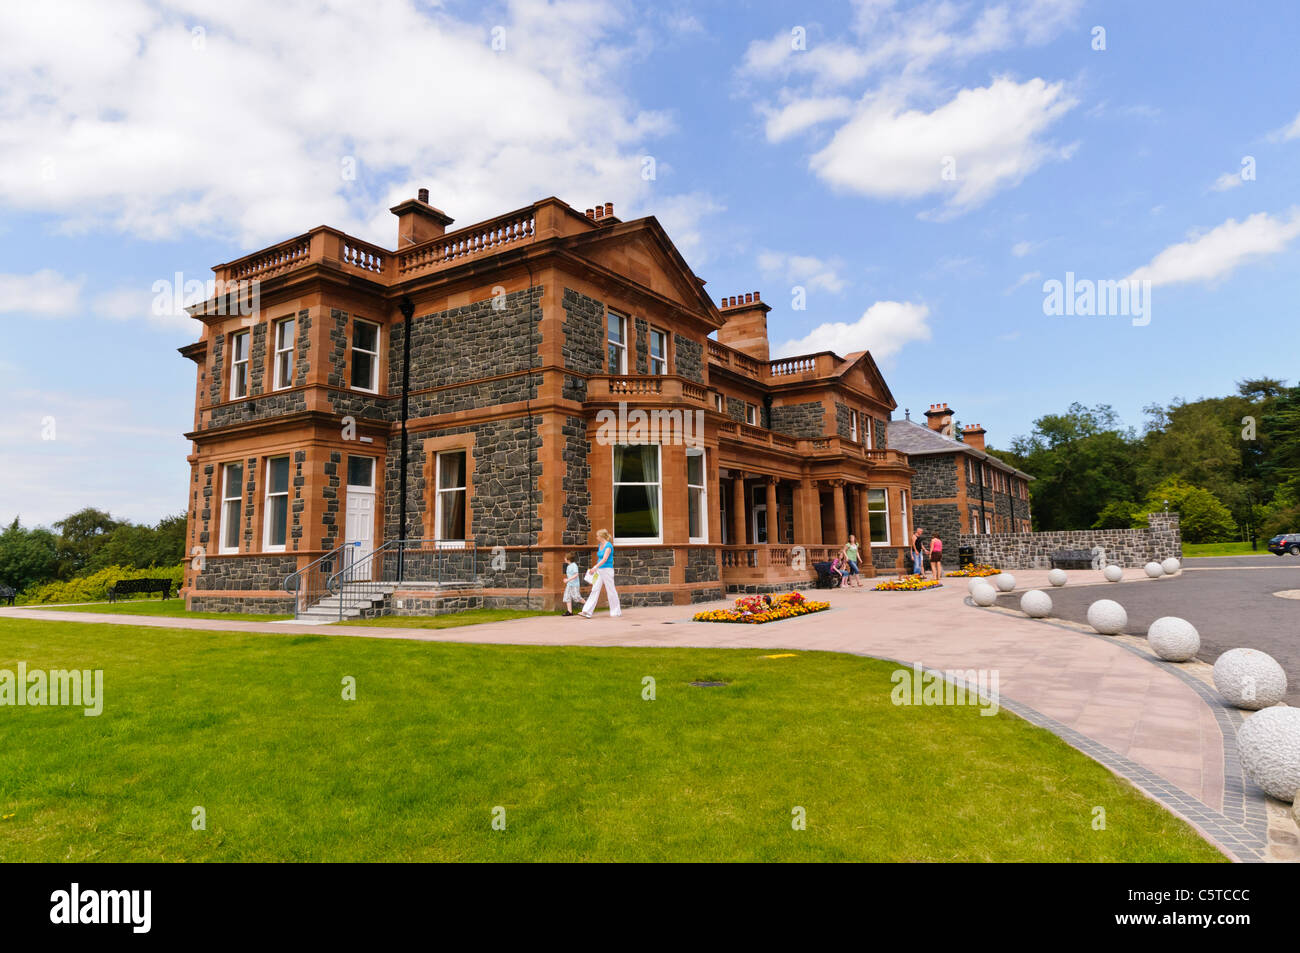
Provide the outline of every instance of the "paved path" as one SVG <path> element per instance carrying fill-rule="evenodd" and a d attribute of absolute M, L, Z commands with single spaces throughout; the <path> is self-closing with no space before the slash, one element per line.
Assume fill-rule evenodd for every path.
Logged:
<path fill-rule="evenodd" d="M 816 594 L 832 603 L 832 611 L 765 626 L 695 623 L 690 617 L 699 607 L 631 608 L 616 620 L 599 613 L 593 620 L 549 616 L 439 630 L 176 619 L 46 610 L 0 609 L 0 617 L 279 634 L 303 633 L 454 642 L 547 645 L 705 647 L 840 651 L 920 664 L 932 670 L 997 670 L 1002 706 L 1051 731 L 1123 776 L 1185 818 L 1238 859 L 1265 860 L 1269 851 L 1263 793 L 1242 778 L 1235 757 L 1234 717 L 1200 681 L 1130 645 L 997 609 L 980 610 L 968 602 L 965 579 L 950 579 L 943 589 L 914 593 L 892 593 L 852 590 Z M 1046 586 L 1045 571 L 1018 572 L 1019 590 Z M 1081 579 L 1053 594 L 1057 598 L 1090 580 Z M 1141 570 L 1128 570 L 1127 581 L 1143 578 Z"/>

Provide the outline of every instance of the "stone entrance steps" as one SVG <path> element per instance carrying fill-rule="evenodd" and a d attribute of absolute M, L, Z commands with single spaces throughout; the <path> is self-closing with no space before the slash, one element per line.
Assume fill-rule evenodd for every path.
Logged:
<path fill-rule="evenodd" d="M 397 588 L 396 584 L 367 584 L 365 593 L 348 592 L 346 586 L 341 593 L 329 596 L 319 601 L 298 615 L 296 622 L 308 624 L 321 624 L 343 620 L 362 618 L 364 612 L 371 611 L 384 602 Z M 340 614 L 340 604 L 341 600 L 344 606 Z"/>

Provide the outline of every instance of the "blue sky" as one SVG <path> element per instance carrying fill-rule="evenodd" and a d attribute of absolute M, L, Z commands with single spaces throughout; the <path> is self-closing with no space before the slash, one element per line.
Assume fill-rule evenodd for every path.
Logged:
<path fill-rule="evenodd" d="M 1141 425 L 1144 404 L 1227 392 L 1244 376 L 1295 378 L 1300 238 L 1300 9 L 1288 2 L 1260 3 L 1238 12 L 1213 3 L 1005 0 L 999 3 L 655 4 L 577 2 L 492 4 L 177 2 L 7 4 L 0 14 L 0 400 L 0 519 L 46 524 L 88 504 L 143 522 L 184 510 L 195 370 L 175 349 L 197 338 L 197 323 L 153 307 L 155 281 L 211 278 L 210 267 L 326 222 L 391 248 L 396 224 L 386 209 L 421 187 L 462 226 L 552 193 L 580 208 L 611 200 L 621 218 L 657 214 L 714 296 L 761 290 L 775 352 L 871 349 L 903 410 L 946 400 L 963 423 L 982 423 L 996 447 L 1074 401 L 1113 404 L 1127 424 Z M 1044 283 L 1077 279 L 1150 281 L 1150 317 L 1044 315 Z"/>

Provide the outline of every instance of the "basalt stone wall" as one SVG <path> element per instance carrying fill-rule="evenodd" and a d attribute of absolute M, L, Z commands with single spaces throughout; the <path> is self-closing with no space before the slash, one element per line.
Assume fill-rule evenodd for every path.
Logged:
<path fill-rule="evenodd" d="M 690 601 L 693 604 L 718 601 L 726 598 L 727 592 L 726 588 L 721 584 L 714 587 L 710 587 L 691 590 Z"/>
<path fill-rule="evenodd" d="M 328 327 L 329 349 L 328 358 L 330 371 L 327 380 L 328 386 L 342 388 L 347 380 L 346 360 L 348 341 L 348 314 L 340 309 L 331 309 Z"/>
<path fill-rule="evenodd" d="M 189 609 L 193 612 L 220 612 L 278 614 L 292 615 L 294 611 L 293 597 L 286 593 L 285 597 L 232 597 L 197 595 L 190 598 Z"/>
<path fill-rule="evenodd" d="M 331 410 L 340 416 L 352 416 L 358 420 L 389 421 L 397 420 L 400 413 L 400 399 L 386 398 L 345 389 L 326 390 Z M 412 399 L 412 412 L 416 403 Z"/>
<path fill-rule="evenodd" d="M 516 376 L 474 383 L 461 387 L 455 387 L 422 394 L 413 394 L 410 399 L 410 418 L 417 418 L 524 401 L 537 398 L 539 378 L 538 374 L 523 374 Z"/>
<path fill-rule="evenodd" d="M 635 366 L 637 374 L 645 375 L 649 373 L 648 356 L 648 322 L 639 318 L 634 318 L 635 330 Z"/>
<path fill-rule="evenodd" d="M 851 409 L 848 405 L 835 401 L 836 433 L 843 438 L 850 438 L 852 433 L 851 422 Z"/>
<path fill-rule="evenodd" d="M 926 455 L 909 456 L 909 464 L 916 471 L 912 478 L 912 498 L 917 501 L 931 499 L 953 498 L 958 494 L 956 462 L 952 454 Z"/>
<path fill-rule="evenodd" d="M 888 434 L 887 420 L 880 418 L 873 418 L 874 423 L 873 430 L 873 449 L 888 449 Z"/>
<path fill-rule="evenodd" d="M 196 492 L 196 509 L 198 521 L 203 525 L 199 535 L 199 543 L 205 547 L 209 544 L 214 490 L 213 486 L 215 470 L 215 465 L 209 463 L 203 467 L 204 480 L 202 489 Z M 200 507 L 197 501 L 201 493 L 202 503 Z"/>
<path fill-rule="evenodd" d="M 1115 564 L 1125 567 L 1137 567 L 1153 560 L 1160 561 L 1171 556 L 1181 558 L 1182 553 L 1179 514 L 1149 514 L 1150 527 L 1141 529 L 1092 530 L 990 534 L 963 534 L 959 539 L 960 545 L 973 547 L 975 561 L 992 564 L 1005 569 L 1050 569 L 1052 553 L 1059 550 L 1080 550 L 1092 552 L 1096 546 L 1105 551 L 1100 554 L 1103 564 Z"/>
<path fill-rule="evenodd" d="M 222 386 L 224 378 L 224 350 L 225 334 L 218 333 L 213 336 L 212 343 L 212 352 L 213 358 L 210 372 L 209 395 L 209 406 L 215 406 L 220 402 L 222 394 Z"/>
<path fill-rule="evenodd" d="M 590 471 L 585 419 L 570 416 L 566 418 L 561 430 L 563 440 L 561 456 L 565 471 L 565 499 L 562 505 L 564 528 L 562 532 L 562 544 L 566 546 L 585 546 L 589 541 L 591 529 L 588 513 L 591 502 L 590 485 Z"/>
<path fill-rule="evenodd" d="M 574 376 L 566 376 L 564 388 L 565 398 L 583 401 L 586 395 L 586 379 L 576 375 L 594 375 L 605 373 L 606 350 L 605 304 L 565 287 L 562 297 L 562 306 L 565 312 L 562 328 L 564 336 L 561 352 L 565 367 L 576 372 Z"/>
<path fill-rule="evenodd" d="M 671 584 L 671 571 L 675 563 L 675 550 L 671 547 L 615 547 L 614 566 L 616 584 L 636 585 Z"/>
<path fill-rule="evenodd" d="M 325 485 L 321 489 L 322 498 L 326 504 L 326 511 L 322 518 L 321 548 L 327 551 L 331 551 L 340 545 L 341 524 L 339 519 L 340 509 L 340 491 L 342 480 L 340 473 L 341 453 L 332 451 L 328 461 L 324 466 Z"/>
<path fill-rule="evenodd" d="M 726 399 L 726 408 L 727 416 L 732 420 L 744 423 L 746 419 L 745 410 L 745 401 L 728 396 Z"/>
<path fill-rule="evenodd" d="M 232 590 L 263 590 L 282 589 L 285 578 L 297 570 L 297 557 L 287 554 L 270 554 L 254 556 L 239 555 L 221 556 L 207 555 L 204 570 L 195 574 L 193 589 L 204 592 L 216 592 Z"/>
<path fill-rule="evenodd" d="M 825 406 L 819 401 L 798 404 L 771 407 L 771 429 L 789 436 L 808 438 L 825 436 Z"/>
<path fill-rule="evenodd" d="M 674 334 L 675 354 L 675 369 L 677 374 L 698 383 L 703 383 L 703 346 L 693 338 Z"/>
<path fill-rule="evenodd" d="M 243 551 L 247 553 L 254 552 L 254 531 L 259 470 L 257 457 L 246 459 L 244 472 L 245 482 L 243 489 L 244 498 L 243 515 Z"/>
<path fill-rule="evenodd" d="M 871 546 L 872 565 L 877 571 L 892 570 L 901 565 L 902 556 L 905 551 L 905 547 L 881 547 Z"/>
<path fill-rule="evenodd" d="M 536 327 L 542 316 L 541 298 L 543 289 L 539 286 L 436 313 L 414 316 L 411 325 L 411 354 L 410 389 L 412 393 L 490 378 L 536 367 L 540 364 Z M 405 342 L 403 333 L 392 333 L 389 368 L 389 393 L 401 393 Z M 443 395 L 434 395 L 438 406 L 420 408 L 423 414 L 448 412 L 441 406 Z M 490 392 L 485 392 L 483 401 L 465 406 L 481 406 L 498 402 Z M 418 415 L 413 406 L 412 416 Z"/>
<path fill-rule="evenodd" d="M 945 554 L 950 554 L 949 559 L 956 559 L 956 551 L 952 549 L 953 541 L 958 540 L 961 535 L 959 506 L 953 502 L 942 504 L 917 504 L 913 506 L 912 523 L 913 530 L 918 527 L 923 529 L 922 541 L 927 547 L 931 538 L 936 535 L 945 543 Z M 906 542 L 910 547 L 910 539 Z"/>
<path fill-rule="evenodd" d="M 260 323 L 252 327 L 249 369 L 250 379 L 250 388 L 249 393 L 253 396 L 257 396 L 263 393 L 264 378 L 267 348 L 267 324 Z"/>
<path fill-rule="evenodd" d="M 691 548 L 688 552 L 684 575 L 685 582 L 692 583 L 718 581 L 720 577 L 718 551 L 712 548 Z"/>
<path fill-rule="evenodd" d="M 211 410 L 209 420 L 209 427 L 219 427 L 239 423 L 264 420 L 306 410 L 306 390 L 290 390 L 255 397 L 216 407 Z"/>
<path fill-rule="evenodd" d="M 294 367 L 294 386 L 302 386 L 306 384 L 307 375 L 310 364 L 310 331 L 312 324 L 309 310 L 301 310 L 297 316 Z"/>

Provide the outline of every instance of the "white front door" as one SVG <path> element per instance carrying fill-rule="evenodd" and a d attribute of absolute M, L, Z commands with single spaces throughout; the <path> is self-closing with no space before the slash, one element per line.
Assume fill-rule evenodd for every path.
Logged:
<path fill-rule="evenodd" d="M 361 457 L 348 457 L 348 483 L 346 491 L 345 539 L 347 546 L 343 555 L 344 566 L 358 566 L 355 577 L 350 573 L 349 578 L 371 578 L 370 564 L 360 565 L 374 550 L 374 510 L 375 500 L 373 459 Z"/>

